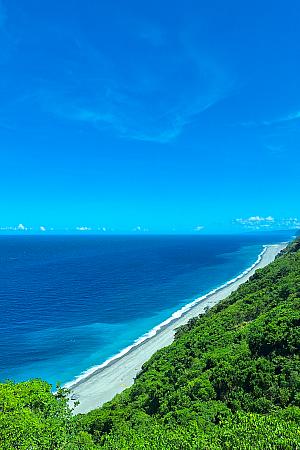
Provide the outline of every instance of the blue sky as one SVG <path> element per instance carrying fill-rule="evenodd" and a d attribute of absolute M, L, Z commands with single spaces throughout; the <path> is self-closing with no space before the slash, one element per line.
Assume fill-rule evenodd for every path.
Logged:
<path fill-rule="evenodd" d="M 37 0 L 0 0 L 0 188 L 1 196 L 0 227 L 18 226 L 66 228 L 89 227 L 118 231 L 147 230 L 151 232 L 182 232 L 286 227 L 299 223 L 300 103 L 300 4 L 298 0 L 281 2 L 265 1 L 161 1 Z"/>

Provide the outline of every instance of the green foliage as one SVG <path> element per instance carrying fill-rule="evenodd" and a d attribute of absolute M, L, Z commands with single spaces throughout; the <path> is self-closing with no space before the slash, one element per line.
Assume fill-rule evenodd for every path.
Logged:
<path fill-rule="evenodd" d="M 149 428 L 141 427 L 137 430 L 125 426 L 120 428 L 113 433 L 106 436 L 103 446 L 104 449 L 129 450 L 133 449 L 140 450 L 197 450 L 201 449 L 210 450 L 264 450 L 268 449 L 285 450 L 293 450 L 299 448 L 300 436 L 299 426 L 292 419 L 286 423 L 283 416 L 269 415 L 247 414 L 239 412 L 228 419 L 213 427 L 211 431 L 205 431 L 197 422 L 193 422 L 185 427 L 168 428 L 156 424 Z"/>
<path fill-rule="evenodd" d="M 231 449 L 300 448 L 300 421 L 299 417 L 300 397 L 300 366 L 299 359 L 300 337 L 300 256 L 298 241 L 296 241 L 269 266 L 256 272 L 254 276 L 224 301 L 177 331 L 175 343 L 156 353 L 144 366 L 133 386 L 99 409 L 79 418 L 79 422 L 98 444 L 107 448 L 130 448 Z M 288 408 L 293 408 L 293 415 L 285 413 L 285 420 L 281 419 L 284 411 L 292 411 Z"/>
<path fill-rule="evenodd" d="M 159 351 L 144 365 L 133 386 L 117 396 L 101 408 L 73 418 L 66 404 L 65 392 L 60 389 L 54 397 L 48 384 L 38 380 L 18 384 L 8 383 L 0 384 L 0 449 L 87 449 L 188 450 L 231 450 L 300 449 L 300 363 L 299 359 L 300 333 L 300 241 L 296 240 L 267 267 L 256 272 L 251 279 L 226 299 L 203 315 L 177 330 L 175 343 Z"/>
<path fill-rule="evenodd" d="M 17 384 L 10 382 L 0 384 L 0 448 L 4 450 L 18 449 L 23 450 L 47 449 L 51 450 L 58 449 L 76 449 L 75 439 L 73 444 L 73 439 L 75 435 L 74 422 L 66 401 L 66 392 L 62 389 L 58 389 L 57 394 L 53 395 L 49 384 L 40 380 L 32 380 L 30 381 Z M 90 436 L 88 436 L 91 443 L 92 443 Z"/>

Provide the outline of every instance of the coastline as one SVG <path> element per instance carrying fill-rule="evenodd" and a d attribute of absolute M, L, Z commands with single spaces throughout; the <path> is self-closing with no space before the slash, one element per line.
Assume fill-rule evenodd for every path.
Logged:
<path fill-rule="evenodd" d="M 185 324 L 192 318 L 204 313 L 207 307 L 211 307 L 227 297 L 242 284 L 248 280 L 258 268 L 262 268 L 274 260 L 276 256 L 288 244 L 284 242 L 279 244 L 265 245 L 263 251 L 259 254 L 255 263 L 236 277 L 206 294 L 196 299 L 175 312 L 166 320 L 135 341 L 132 345 L 124 349 L 116 355 L 110 358 L 100 365 L 87 370 L 70 383 L 66 383 L 64 387 L 70 389 L 71 395 L 75 395 L 81 403 L 74 410 L 74 414 L 85 413 L 100 406 L 104 403 L 112 399 L 114 396 L 133 384 L 136 374 L 140 371 L 143 364 L 158 350 L 173 343 L 176 328 Z M 70 407 L 74 407 L 74 401 L 69 400 Z"/>

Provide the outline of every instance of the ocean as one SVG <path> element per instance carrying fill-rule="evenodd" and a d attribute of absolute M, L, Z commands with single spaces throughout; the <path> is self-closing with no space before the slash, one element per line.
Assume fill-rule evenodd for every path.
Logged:
<path fill-rule="evenodd" d="M 239 275 L 256 261 L 265 244 L 275 243 L 291 240 L 292 232 L 280 233 L 213 236 L 200 235 L 180 236 L 98 236 L 87 235 L 69 236 L 14 236 L 0 236 L 0 381 L 11 379 L 17 381 L 40 377 L 52 384 L 70 382 L 93 367 L 103 363 L 148 333 L 185 305 Z"/>

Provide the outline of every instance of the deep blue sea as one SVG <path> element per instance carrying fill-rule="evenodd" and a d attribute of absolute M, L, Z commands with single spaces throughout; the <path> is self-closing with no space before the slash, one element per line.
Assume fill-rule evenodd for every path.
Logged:
<path fill-rule="evenodd" d="M 100 364 L 132 343 L 186 304 L 238 275 L 255 262 L 264 244 L 280 242 L 291 239 L 292 233 L 287 233 L 228 236 L 25 236 L 0 236 L 0 379 L 4 380 L 9 378 L 18 381 L 34 377 L 40 377 L 54 384 L 58 381 L 64 383 L 70 381 L 87 369 Z"/>

